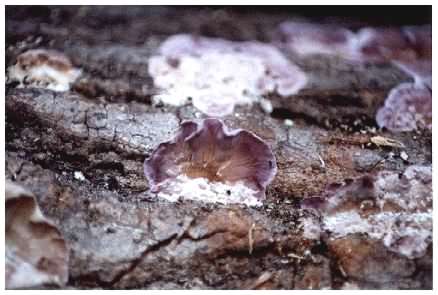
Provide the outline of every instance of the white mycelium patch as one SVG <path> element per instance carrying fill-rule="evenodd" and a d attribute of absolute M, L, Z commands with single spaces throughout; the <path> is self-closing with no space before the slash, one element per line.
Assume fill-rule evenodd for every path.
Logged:
<path fill-rule="evenodd" d="M 153 98 L 156 103 L 160 102 L 171 105 L 180 106 L 191 101 L 193 105 L 207 115 L 216 116 L 222 116 L 232 113 L 235 105 L 250 105 L 261 100 L 263 96 L 274 91 L 283 96 L 294 95 L 306 84 L 306 76 L 299 68 L 291 63 L 274 47 L 255 42 L 232 42 L 220 39 L 204 38 L 196 38 L 185 35 L 178 35 L 168 39 L 161 47 L 161 55 L 150 58 L 149 63 L 149 73 L 153 77 L 155 86 L 160 89 L 160 93 Z"/>
<path fill-rule="evenodd" d="M 8 68 L 8 80 L 19 82 L 18 88 L 33 87 L 44 88 L 60 92 L 69 90 L 72 83 L 80 76 L 81 72 L 79 69 L 73 68 L 66 56 L 65 56 L 58 52 L 42 50 L 29 50 L 19 56 L 16 64 Z M 43 55 L 44 59 L 41 58 Z"/>
<path fill-rule="evenodd" d="M 244 204 L 248 206 L 261 206 L 262 204 L 260 200 L 255 196 L 257 192 L 249 188 L 241 182 L 239 182 L 232 184 L 227 184 L 219 182 L 212 182 L 204 178 L 190 178 L 184 175 L 179 175 L 176 179 L 162 184 L 160 186 L 160 192 L 158 193 L 158 197 L 163 198 L 171 202 L 175 202 L 181 199 L 198 201 L 211 203 L 230 204 Z"/>

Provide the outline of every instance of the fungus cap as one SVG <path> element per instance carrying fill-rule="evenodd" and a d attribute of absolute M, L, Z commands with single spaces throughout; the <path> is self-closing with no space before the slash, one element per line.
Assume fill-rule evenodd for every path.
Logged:
<path fill-rule="evenodd" d="M 182 123 L 180 129 L 172 141 L 161 143 L 144 163 L 145 173 L 153 192 L 157 192 L 168 199 L 176 200 L 180 197 L 187 199 L 196 199 L 207 202 L 236 203 L 245 203 L 249 205 L 258 205 L 265 197 L 265 190 L 267 186 L 273 179 L 277 170 L 275 158 L 268 145 L 256 135 L 248 131 L 239 129 L 229 131 L 221 120 L 209 118 L 199 123 L 190 121 Z"/>
<path fill-rule="evenodd" d="M 413 83 L 403 83 L 392 89 L 386 99 L 383 107 L 379 109 L 376 115 L 376 121 L 380 127 L 385 127 L 389 130 L 396 132 L 402 132 L 411 131 L 422 128 L 432 129 L 432 97 L 431 90 L 424 85 Z"/>

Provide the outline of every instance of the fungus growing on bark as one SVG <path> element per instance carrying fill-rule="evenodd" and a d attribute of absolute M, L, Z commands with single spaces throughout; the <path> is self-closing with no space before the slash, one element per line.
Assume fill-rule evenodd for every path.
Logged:
<path fill-rule="evenodd" d="M 386 99 L 383 107 L 379 109 L 376 115 L 376 121 L 380 127 L 385 127 L 389 130 L 396 132 L 412 131 L 421 128 L 432 129 L 432 95 L 431 90 L 422 84 L 414 83 L 403 83 L 392 89 Z"/>
<path fill-rule="evenodd" d="M 432 59 L 432 29 L 431 25 L 423 25 L 421 26 L 408 26 L 403 28 L 402 31 L 404 35 L 408 41 L 414 49 L 417 55 L 417 58 L 422 59 Z"/>
<path fill-rule="evenodd" d="M 416 59 L 416 52 L 400 29 L 396 28 L 372 28 L 366 27 L 358 31 L 355 38 L 353 50 L 357 53 L 359 57 L 369 61 L 378 62 L 389 62 L 393 60 L 412 60 Z"/>
<path fill-rule="evenodd" d="M 261 139 L 249 131 L 238 129 L 229 131 L 221 120 L 215 119 L 204 119 L 201 124 L 190 121 L 182 123 L 180 129 L 173 140 L 162 143 L 158 146 L 149 158 L 145 160 L 144 169 L 152 191 L 158 193 L 158 196 L 174 202 L 180 198 L 209 202 L 216 202 L 225 204 L 232 203 L 241 203 L 251 206 L 260 205 L 265 198 L 265 189 L 273 179 L 277 170 L 275 157 L 267 144 Z"/>
<path fill-rule="evenodd" d="M 427 60 L 430 62 L 432 54 L 432 37 L 430 24 L 423 26 L 415 26 L 405 27 L 401 29 L 395 28 L 363 28 L 357 33 L 354 39 L 352 49 L 360 59 L 377 62 L 399 62 L 405 64 L 414 64 L 420 61 Z"/>
<path fill-rule="evenodd" d="M 81 72 L 79 69 L 74 68 L 69 59 L 63 54 L 53 50 L 36 49 L 26 51 L 18 56 L 16 64 L 8 68 L 8 79 L 11 81 L 15 81 L 19 82 L 18 87 L 37 87 L 46 88 L 55 91 L 67 91 L 70 89 L 70 85 L 78 78 Z"/>
<path fill-rule="evenodd" d="M 398 132 L 415 130 L 419 128 L 432 128 L 432 73 L 431 52 L 432 46 L 431 25 L 417 26 L 406 27 L 401 30 L 377 30 L 365 29 L 361 35 L 370 35 L 367 42 L 363 42 L 369 47 L 376 49 L 377 56 L 385 60 L 389 60 L 395 65 L 412 77 L 415 83 L 403 83 L 391 90 L 388 97 L 385 101 L 385 105 L 377 112 L 376 121 L 380 127 L 385 127 L 392 131 Z"/>
<path fill-rule="evenodd" d="M 416 64 L 420 61 L 430 61 L 432 54 L 432 37 L 430 25 L 405 27 L 401 29 L 397 28 L 382 28 L 365 27 L 355 33 L 343 27 L 331 24 L 321 24 L 287 21 L 280 24 L 278 31 L 280 41 L 293 51 L 302 56 L 316 54 L 337 55 L 343 58 L 360 62 L 372 62 L 385 63 L 393 62 L 400 63 L 407 66 L 408 74 L 412 74 L 411 69 L 424 68 L 424 63 Z"/>
<path fill-rule="evenodd" d="M 415 83 L 421 83 L 426 85 L 427 87 L 432 88 L 432 64 L 431 60 L 432 56 L 432 34 L 430 25 L 426 25 L 422 26 L 413 26 L 405 27 L 398 33 L 399 39 L 399 43 L 403 42 L 404 46 L 403 45 L 404 51 L 399 49 L 400 44 L 394 44 L 391 46 L 386 46 L 386 50 L 391 53 L 389 56 L 395 65 L 415 79 Z M 385 40 L 385 34 L 378 39 L 381 40 Z M 406 54 L 394 54 L 400 51 Z M 384 47 L 390 40 L 385 43 L 380 45 Z"/>
<path fill-rule="evenodd" d="M 432 89 L 432 63 L 430 59 L 422 59 L 418 60 L 409 62 L 399 61 L 394 61 L 393 63 L 402 70 L 409 75 L 414 79 L 415 84 L 420 85 L 422 84 L 428 88 Z"/>
<path fill-rule="evenodd" d="M 258 101 L 265 95 L 275 91 L 282 96 L 287 96 L 295 94 L 304 87 L 307 81 L 306 75 L 286 58 L 275 47 L 257 42 L 235 42 L 214 38 L 196 37 L 188 35 L 175 35 L 166 40 L 161 46 L 159 52 L 160 54 L 149 59 L 149 72 L 153 79 L 155 86 L 161 90 L 160 94 L 154 96 L 154 101 L 179 106 L 191 101 L 195 107 L 204 113 L 211 116 L 224 116 L 232 113 L 235 105 L 250 105 Z"/>
<path fill-rule="evenodd" d="M 61 234 L 54 224 L 43 216 L 32 193 L 17 185 L 7 180 L 5 194 L 5 216 L 5 251 L 6 255 L 5 259 L 6 263 L 5 269 L 6 283 L 6 288 L 10 289 L 19 288 L 30 288 L 50 284 L 61 286 L 67 282 L 68 276 L 68 250 L 65 242 Z"/>
<path fill-rule="evenodd" d="M 285 42 L 286 46 L 298 54 L 302 56 L 317 54 L 340 55 L 338 56 L 348 57 L 351 40 L 354 38 L 354 33 L 345 28 L 336 25 L 328 24 L 320 24 L 301 22 L 287 21 L 279 24 L 279 34 L 282 42 Z"/>
<path fill-rule="evenodd" d="M 364 177 L 339 186 L 332 186 L 327 189 L 324 195 L 303 202 L 303 207 L 317 208 L 322 215 L 322 229 L 327 231 L 332 239 L 342 238 L 348 235 L 361 234 L 366 235 L 372 239 L 380 240 L 388 249 L 410 258 L 417 258 L 423 256 L 432 241 L 432 171 L 431 166 L 424 166 L 414 165 L 408 167 L 401 176 L 397 172 L 389 171 L 381 171 L 377 175 Z"/>

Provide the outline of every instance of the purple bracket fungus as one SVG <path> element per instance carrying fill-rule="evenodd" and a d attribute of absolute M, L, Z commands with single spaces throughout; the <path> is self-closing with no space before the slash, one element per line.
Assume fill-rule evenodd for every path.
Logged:
<path fill-rule="evenodd" d="M 336 55 L 349 60 L 361 62 L 393 62 L 414 63 L 422 59 L 431 60 L 431 25 L 405 27 L 401 29 L 397 28 L 376 28 L 366 27 L 361 29 L 356 33 L 340 26 L 329 24 L 321 24 L 287 21 L 280 24 L 278 28 L 279 39 L 290 49 L 299 55 L 304 56 L 315 54 Z"/>
<path fill-rule="evenodd" d="M 164 198 L 170 201 L 176 201 L 181 198 L 207 202 L 214 202 L 226 204 L 233 203 L 241 203 L 250 206 L 256 206 L 261 205 L 261 201 L 265 199 L 265 189 L 275 176 L 277 169 L 275 157 L 267 144 L 261 139 L 249 131 L 239 129 L 230 131 L 226 127 L 223 122 L 217 119 L 209 118 L 198 124 L 191 121 L 182 123 L 179 131 L 174 139 L 168 142 L 161 143 L 152 154 L 149 159 L 145 160 L 144 169 L 152 191 L 158 193 L 158 197 Z"/>
<path fill-rule="evenodd" d="M 383 107 L 379 109 L 376 115 L 376 121 L 380 127 L 385 127 L 389 130 L 395 132 L 404 132 L 427 128 L 431 130 L 432 128 L 432 94 L 430 89 L 423 84 L 413 83 L 403 83 L 391 90 L 387 98 Z"/>
<path fill-rule="evenodd" d="M 301 22 L 287 21 L 280 24 L 278 28 L 280 39 L 285 42 L 286 46 L 299 55 L 304 56 L 316 54 L 339 55 L 339 56 L 348 57 L 350 53 L 350 44 L 354 37 L 354 33 L 345 28 L 336 25 L 324 24 L 320 24 Z"/>
<path fill-rule="evenodd" d="M 52 222 L 45 218 L 40 210 L 33 194 L 21 187 L 11 182 L 6 181 L 5 200 L 6 204 L 5 209 L 5 252 L 6 258 L 5 275 L 6 289 L 39 287 L 49 284 L 54 284 L 60 286 L 64 285 L 67 281 L 68 277 L 68 248 L 60 232 Z"/>
<path fill-rule="evenodd" d="M 19 83 L 18 87 L 40 87 L 60 92 L 69 90 L 72 83 L 80 76 L 81 72 L 79 69 L 74 68 L 69 59 L 63 54 L 57 51 L 40 49 L 35 49 L 26 51 L 18 56 L 16 64 L 8 68 L 8 81 L 18 81 Z"/>
<path fill-rule="evenodd" d="M 408 167 L 401 176 L 397 172 L 389 171 L 382 171 L 373 176 L 367 176 L 340 186 L 330 186 L 324 195 L 303 201 L 303 207 L 318 209 L 322 217 L 322 229 L 328 233 L 331 239 L 343 238 L 349 235 L 360 234 L 367 235 L 370 239 L 380 240 L 389 250 L 410 258 L 418 258 L 423 256 L 432 242 L 432 166 L 424 166 L 414 165 Z"/>
<path fill-rule="evenodd" d="M 422 26 L 411 26 L 400 29 L 396 28 L 362 28 L 356 35 L 353 48 L 359 59 L 377 62 L 393 62 L 397 65 L 400 63 L 406 66 L 400 68 L 409 74 L 416 73 L 419 68 L 424 75 L 424 69 L 431 68 L 432 46 L 432 34 L 430 25 Z M 425 73 L 431 76 L 431 70 Z M 427 67 L 427 63 L 431 64 Z"/>
<path fill-rule="evenodd" d="M 402 29 L 404 35 L 415 50 L 418 58 L 423 59 L 432 59 L 432 29 L 431 25 L 424 25 L 422 26 L 407 26 Z"/>
<path fill-rule="evenodd" d="M 370 28 L 366 27 L 358 31 L 355 38 L 353 51 L 355 51 L 360 58 L 368 61 L 377 62 L 386 62 L 394 60 L 416 60 L 417 55 L 414 49 L 400 29 L 396 28 Z"/>
<path fill-rule="evenodd" d="M 409 75 L 414 79 L 415 84 L 420 85 L 422 84 L 431 89 L 432 89 L 432 63 L 431 59 L 422 59 L 410 62 L 399 61 L 395 61 L 392 63 Z"/>
<path fill-rule="evenodd" d="M 166 40 L 161 46 L 159 51 L 160 55 L 154 56 L 149 59 L 149 72 L 153 79 L 155 86 L 161 90 L 161 94 L 154 96 L 154 101 L 177 106 L 185 104 L 191 100 L 194 106 L 202 112 L 210 116 L 224 116 L 233 112 L 235 105 L 250 105 L 261 100 L 263 96 L 275 91 L 282 96 L 289 96 L 297 93 L 308 82 L 305 73 L 292 63 L 276 48 L 259 42 L 235 42 L 214 38 L 196 37 L 188 35 L 175 35 Z"/>
<path fill-rule="evenodd" d="M 402 60 L 394 61 L 393 63 L 415 79 L 415 83 L 424 83 L 427 87 L 432 88 L 432 31 L 430 25 L 425 25 L 423 26 L 412 26 L 403 28 L 403 34 L 409 42 L 416 53 L 417 57 L 415 60 Z"/>
<path fill-rule="evenodd" d="M 365 59 L 376 59 L 382 61 L 390 61 L 406 73 L 414 78 L 416 83 L 422 83 L 431 88 L 432 80 L 432 65 L 431 61 L 432 55 L 432 34 L 430 25 L 414 26 L 405 27 L 400 30 L 396 29 L 375 29 L 365 28 L 358 32 L 358 49 Z"/>

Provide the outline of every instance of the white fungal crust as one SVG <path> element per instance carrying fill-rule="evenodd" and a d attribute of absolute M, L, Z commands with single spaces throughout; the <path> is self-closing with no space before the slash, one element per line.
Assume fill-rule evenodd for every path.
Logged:
<path fill-rule="evenodd" d="M 6 288 L 10 289 L 19 288 L 29 288 L 41 286 L 47 284 L 51 284 L 62 286 L 67 282 L 68 276 L 68 250 L 65 242 L 60 232 L 52 222 L 45 218 L 40 210 L 32 193 L 17 185 L 7 180 L 5 194 L 6 212 L 5 237 L 5 265 Z"/>
<path fill-rule="evenodd" d="M 220 39 L 197 37 L 186 35 L 175 35 L 166 40 L 160 47 L 160 55 L 154 56 L 149 59 L 149 73 L 153 77 L 155 86 L 162 92 L 154 97 L 154 101 L 177 106 L 192 102 L 194 106 L 204 113 L 210 116 L 224 116 L 233 112 L 235 105 L 250 105 L 258 101 L 265 95 L 275 91 L 280 95 L 285 96 L 296 94 L 307 82 L 306 75 L 296 66 L 289 61 L 274 47 L 257 42 L 233 42 Z"/>
<path fill-rule="evenodd" d="M 159 145 L 150 158 L 145 161 L 145 174 L 149 182 L 152 191 L 158 193 L 158 196 L 171 201 L 176 201 L 180 198 L 206 202 L 220 203 L 224 204 L 237 203 L 245 204 L 249 206 L 258 206 L 265 197 L 265 189 L 273 179 L 277 170 L 275 158 L 268 145 L 261 139 L 250 132 L 240 129 L 229 131 L 220 119 L 204 119 L 200 124 L 193 122 L 185 122 L 173 140 Z"/>
<path fill-rule="evenodd" d="M 325 196 L 322 204 L 318 206 L 322 215 L 322 228 L 330 233 L 331 238 L 341 238 L 351 234 L 360 233 L 381 241 L 388 249 L 410 258 L 422 257 L 432 241 L 432 172 L 431 166 L 418 166 L 414 165 L 407 168 L 400 178 L 397 172 L 382 171 L 372 180 L 358 180 L 346 186 L 331 191 Z"/>
<path fill-rule="evenodd" d="M 208 203 L 231 204 L 244 204 L 251 207 L 257 207 L 262 205 L 262 202 L 256 197 L 257 191 L 248 187 L 241 181 L 234 183 L 226 183 L 210 181 L 207 179 L 202 177 L 193 179 L 183 175 L 179 175 L 176 179 L 168 180 L 160 184 L 160 190 L 157 196 L 171 202 L 176 202 L 182 199 Z"/>
<path fill-rule="evenodd" d="M 70 61 L 66 56 L 59 52 L 51 50 L 37 49 L 24 52 L 18 56 L 16 64 L 8 68 L 8 80 L 19 82 L 18 88 L 31 87 L 35 87 L 44 88 L 60 92 L 69 90 L 72 83 L 80 76 L 81 72 L 80 70 L 73 67 Z"/>

